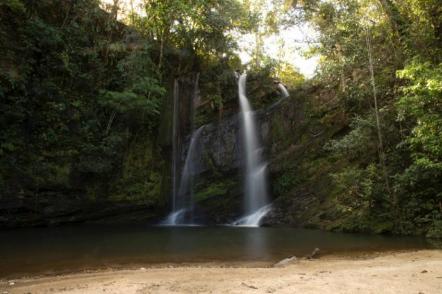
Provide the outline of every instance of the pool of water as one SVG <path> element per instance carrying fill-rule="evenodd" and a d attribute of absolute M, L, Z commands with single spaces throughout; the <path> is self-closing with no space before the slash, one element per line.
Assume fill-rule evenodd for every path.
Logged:
<path fill-rule="evenodd" d="M 23 229 L 10 231 L 0 231 L 0 277 L 30 274 L 40 274 L 123 266 L 145 266 L 162 263 L 223 262 L 273 262 L 289 256 L 305 256 L 318 246 L 323 254 L 416 249 L 433 248 L 424 238 L 334 233 L 312 230 L 288 228 L 249 228 L 227 227 L 155 227 L 133 226 L 77 226 L 71 227 Z"/>

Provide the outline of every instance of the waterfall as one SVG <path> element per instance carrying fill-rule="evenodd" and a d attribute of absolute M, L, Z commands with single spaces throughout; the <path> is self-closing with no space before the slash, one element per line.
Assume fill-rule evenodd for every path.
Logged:
<path fill-rule="evenodd" d="M 247 215 L 241 218 L 234 222 L 233 223 L 234 226 L 256 227 L 258 227 L 259 226 L 262 219 L 271 209 L 271 204 L 269 204 L 262 207 L 253 213 L 249 215 Z"/>
<path fill-rule="evenodd" d="M 288 91 L 285 86 L 281 83 L 278 83 L 278 87 L 280 90 L 282 94 L 283 98 L 286 98 L 290 96 L 289 92 Z"/>
<path fill-rule="evenodd" d="M 179 119 L 179 83 L 177 79 L 174 80 L 173 99 L 173 108 L 172 113 L 173 117 L 172 126 L 172 213 L 177 210 L 176 204 L 177 192 L 178 169 L 179 157 L 178 139 Z"/>
<path fill-rule="evenodd" d="M 179 189 L 178 192 L 178 196 L 182 207 L 186 207 L 186 210 L 191 213 L 189 221 L 193 224 L 193 210 L 194 206 L 193 183 L 195 172 L 197 170 L 197 166 L 201 157 L 200 154 L 200 148 L 199 139 L 204 127 L 204 125 L 192 134 L 192 135 L 184 166 L 181 176 Z"/>
<path fill-rule="evenodd" d="M 199 105 L 199 73 L 197 73 L 192 81 L 188 78 L 178 78 L 174 80 L 172 103 L 172 145 L 171 196 L 171 211 L 164 221 L 159 224 L 164 225 L 187 225 L 193 223 L 193 212 L 194 208 L 193 197 L 193 179 L 195 172 L 196 164 L 200 162 L 199 139 L 203 129 L 202 127 L 194 131 L 195 108 Z M 191 133 L 189 143 L 183 165 L 183 151 L 187 150 L 183 148 L 182 142 L 185 141 L 183 135 L 189 129 Z M 190 83 L 193 83 L 193 92 L 188 93 Z"/>
<path fill-rule="evenodd" d="M 239 77 L 238 84 L 238 89 L 241 112 L 242 130 L 242 134 L 244 139 L 245 161 L 244 187 L 245 211 L 245 215 L 233 223 L 234 225 L 247 226 L 259 226 L 262 219 L 270 210 L 268 203 L 267 190 L 267 165 L 262 158 L 262 147 L 260 146 L 256 128 L 256 123 L 254 117 L 254 113 L 246 96 L 246 83 L 247 75 L 243 74 Z"/>
<path fill-rule="evenodd" d="M 202 126 L 192 134 L 184 165 L 179 182 L 179 188 L 177 191 L 173 201 L 174 205 L 173 210 L 162 223 L 162 225 L 194 225 L 193 216 L 194 201 L 193 200 L 193 180 L 200 156 L 199 139 L 204 127 Z"/>
<path fill-rule="evenodd" d="M 186 211 L 185 209 L 180 209 L 180 210 L 170 213 L 166 218 L 160 225 L 169 226 L 174 226 L 178 225 L 183 222 L 183 216 Z"/>

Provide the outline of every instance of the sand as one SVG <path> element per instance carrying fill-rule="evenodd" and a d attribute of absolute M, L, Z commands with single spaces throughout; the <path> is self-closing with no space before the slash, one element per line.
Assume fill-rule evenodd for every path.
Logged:
<path fill-rule="evenodd" d="M 300 260 L 295 263 L 281 268 L 269 267 L 251 267 L 247 265 L 240 267 L 224 267 L 224 265 L 191 265 L 161 268 L 141 268 L 134 270 L 110 270 L 45 277 L 24 278 L 12 281 L 0 280 L 0 294 L 13 293 L 95 293 L 232 293 L 343 293 L 383 293 L 442 294 L 442 250 L 423 250 L 421 251 L 387 253 L 358 257 L 328 256 L 313 260 Z"/>

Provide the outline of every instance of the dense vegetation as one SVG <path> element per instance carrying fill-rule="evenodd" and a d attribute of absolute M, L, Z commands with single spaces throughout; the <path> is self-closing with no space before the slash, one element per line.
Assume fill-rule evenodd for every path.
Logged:
<path fill-rule="evenodd" d="M 146 2 L 147 16 L 127 15 L 130 27 L 117 20 L 120 9 L 118 5 L 102 6 L 100 1 L 89 0 L 71 1 L 31 1 L 9 0 L 0 2 L 0 37 L 1 41 L 0 74 L 1 119 L 0 172 L 0 197 L 3 223 L 44 223 L 45 214 L 69 214 L 87 204 L 94 208 L 109 202 L 123 202 L 155 206 L 160 215 L 168 196 L 161 195 L 163 175 L 168 168 L 159 146 L 165 135 L 160 130 L 160 114 L 168 106 L 166 96 L 174 77 L 207 68 L 201 80 L 210 80 L 232 64 L 238 65 L 239 59 L 231 54 L 235 42 L 223 34 L 234 27 L 238 30 L 245 30 L 252 26 L 252 20 L 236 1 L 196 1 L 189 5 L 182 1 L 158 2 Z M 216 102 L 221 99 L 219 86 L 216 82 L 206 84 L 202 92 L 211 94 L 210 99 Z M 16 215 L 27 210 L 32 218 L 27 219 Z M 217 62 L 222 55 L 223 63 Z"/>
<path fill-rule="evenodd" d="M 292 88 L 290 93 L 306 102 L 306 118 L 326 130 L 335 130 L 301 160 L 294 158 L 290 166 L 274 178 L 273 195 L 294 202 L 300 190 L 321 180 L 327 183 L 320 202 L 307 223 L 327 229 L 384 233 L 442 235 L 442 8 L 437 0 L 396 0 L 275 1 L 270 10 L 260 13 L 259 8 L 266 1 L 257 1 L 254 6 L 248 1 L 225 0 L 219 1 L 144 1 L 143 13 L 130 12 L 120 21 L 118 2 L 105 8 L 96 0 L 60 1 L 5 0 L 0 3 L 0 128 L 0 222 L 11 223 L 24 204 L 38 224 L 51 210 L 70 205 L 116 205 L 122 203 L 147 205 L 156 209 L 156 216 L 163 214 L 167 200 L 167 173 L 170 163 L 164 145 L 164 122 L 172 119 L 166 115 L 174 77 L 199 72 L 203 105 L 197 115 L 196 124 L 211 122 L 236 111 L 233 71 L 241 67 L 234 36 L 251 32 L 257 39 L 249 67 L 262 92 L 254 102 L 255 107 L 264 107 L 273 101 L 270 76 L 277 76 Z M 308 54 L 321 56 L 316 76 L 307 82 L 292 66 L 263 54 L 263 38 L 283 27 L 294 26 L 306 22 L 318 32 L 318 38 L 313 40 Z M 220 190 L 220 183 L 215 183 L 205 191 Z"/>
<path fill-rule="evenodd" d="M 442 10 L 438 1 L 398 1 L 383 0 L 375 1 L 338 0 L 334 1 L 292 1 L 295 11 L 294 22 L 302 19 L 311 23 L 319 33 L 318 43 L 311 47 L 311 53 L 321 55 L 320 70 L 312 83 L 322 88 L 322 92 L 310 101 L 314 104 L 314 116 L 320 116 L 324 126 L 331 126 L 341 122 L 343 129 L 324 145 L 324 149 L 308 165 L 314 174 L 323 174 L 324 170 L 329 172 L 331 186 L 327 190 L 329 195 L 322 209 L 328 213 L 328 228 L 350 231 L 393 232 L 404 234 L 415 233 L 425 233 L 429 236 L 441 236 L 442 202 L 442 78 L 441 74 Z"/>
<path fill-rule="evenodd" d="M 150 137 L 157 125 L 162 98 L 166 92 L 159 82 L 159 77 L 151 68 L 149 44 L 135 36 L 130 41 L 131 31 L 116 21 L 114 16 L 101 10 L 96 1 L 8 1 L 0 6 L 2 19 L 1 28 L 2 55 L 1 60 L 1 149 L 1 196 L 5 201 L 17 198 L 38 207 L 44 207 L 55 199 L 63 206 L 75 199 L 84 202 L 125 197 L 147 200 L 158 198 L 159 167 L 163 164 L 160 158 L 153 160 L 153 156 L 157 152 L 151 142 L 143 140 L 143 146 L 136 145 L 140 137 Z M 137 162 L 130 158 L 139 153 Z"/>

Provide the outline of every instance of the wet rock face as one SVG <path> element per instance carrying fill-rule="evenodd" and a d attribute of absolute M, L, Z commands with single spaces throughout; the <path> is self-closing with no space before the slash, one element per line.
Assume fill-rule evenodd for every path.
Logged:
<path fill-rule="evenodd" d="M 262 226 L 292 226 L 318 228 L 326 223 L 321 220 L 328 215 L 323 210 L 324 199 L 329 194 L 330 180 L 329 173 L 332 166 L 325 164 L 318 169 L 315 160 L 324 156 L 324 144 L 344 127 L 341 123 L 331 124 L 323 121 L 323 113 L 315 112 L 309 100 L 313 94 L 302 90 L 282 99 L 270 106 L 255 112 L 257 124 L 257 130 L 264 147 L 262 151 L 265 159 L 268 163 L 270 196 L 273 204 L 273 210 L 263 219 Z M 218 122 L 206 125 L 201 140 L 201 155 L 195 188 L 196 202 L 200 210 L 204 212 L 206 223 L 211 224 L 229 223 L 238 218 L 243 213 L 243 185 L 242 180 L 243 154 L 242 138 L 239 115 L 233 115 Z M 311 168 L 314 163 L 316 168 Z"/>
<path fill-rule="evenodd" d="M 109 201 L 87 202 L 73 194 L 64 194 L 49 192 L 38 194 L 39 198 L 7 201 L 7 200 L 0 201 L 0 229 L 35 226 L 55 226 L 76 223 L 153 223 L 157 217 L 158 209 L 140 203 L 136 203 L 129 201 Z"/>
<path fill-rule="evenodd" d="M 240 168 L 242 161 L 242 149 L 239 125 L 239 115 L 235 115 L 223 120 L 219 123 L 214 123 L 204 126 L 200 139 L 201 153 L 200 160 L 196 166 L 195 174 L 198 175 L 212 170 L 223 173 L 228 172 L 234 169 Z"/>
<path fill-rule="evenodd" d="M 212 169 L 222 173 L 242 168 L 243 158 L 243 147 L 242 136 L 240 126 L 240 115 L 233 115 L 219 122 L 205 125 L 200 140 L 201 151 L 202 155 L 198 164 L 199 168 L 195 171 L 196 175 L 205 173 Z M 262 151 L 269 162 L 272 162 L 287 144 L 280 141 L 287 141 L 289 135 L 295 131 L 293 121 L 298 119 L 299 115 L 296 115 L 296 105 L 295 101 L 288 98 L 279 101 L 265 110 L 256 111 L 255 114 L 257 119 L 259 140 L 263 141 L 264 149 Z"/>

